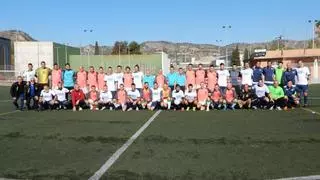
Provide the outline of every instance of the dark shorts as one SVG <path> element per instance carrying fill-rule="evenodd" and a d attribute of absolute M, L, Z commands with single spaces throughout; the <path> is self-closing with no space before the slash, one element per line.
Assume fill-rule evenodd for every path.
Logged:
<path fill-rule="evenodd" d="M 69 90 L 70 91 L 74 89 L 74 87 L 63 87 Z"/>
<path fill-rule="evenodd" d="M 303 93 L 308 92 L 308 85 L 296 85 L 296 91 L 299 93 Z"/>

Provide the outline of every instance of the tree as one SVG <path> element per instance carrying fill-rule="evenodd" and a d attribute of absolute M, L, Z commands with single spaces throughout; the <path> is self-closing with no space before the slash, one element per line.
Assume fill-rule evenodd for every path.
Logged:
<path fill-rule="evenodd" d="M 116 41 L 114 44 L 113 48 L 112 49 L 112 53 L 110 53 L 114 55 L 121 54 L 128 54 L 128 42 L 126 41 Z"/>
<path fill-rule="evenodd" d="M 95 43 L 95 48 L 94 55 L 99 55 L 100 53 L 99 52 L 99 48 L 97 40 Z"/>
<path fill-rule="evenodd" d="M 238 66 L 242 65 L 240 63 L 240 55 L 238 45 L 236 47 L 232 52 L 231 58 L 231 62 L 232 64 L 236 64 Z"/>
<path fill-rule="evenodd" d="M 140 49 L 140 45 L 135 41 L 131 41 L 133 42 L 130 42 L 128 46 L 130 54 L 141 54 Z"/>
<path fill-rule="evenodd" d="M 247 48 L 245 48 L 243 58 L 243 62 L 248 62 L 250 58 L 249 52 Z"/>

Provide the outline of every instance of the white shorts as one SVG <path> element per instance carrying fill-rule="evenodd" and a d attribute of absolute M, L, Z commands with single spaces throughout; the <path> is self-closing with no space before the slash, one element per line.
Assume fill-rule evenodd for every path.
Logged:
<path fill-rule="evenodd" d="M 206 101 L 199 101 L 199 103 L 201 106 L 205 106 L 206 105 Z"/>
<path fill-rule="evenodd" d="M 132 88 L 124 87 L 126 88 L 124 88 L 127 92 L 132 90 Z"/>
<path fill-rule="evenodd" d="M 82 88 L 80 89 L 82 90 L 84 94 L 86 94 L 90 91 L 88 91 L 87 87 Z"/>

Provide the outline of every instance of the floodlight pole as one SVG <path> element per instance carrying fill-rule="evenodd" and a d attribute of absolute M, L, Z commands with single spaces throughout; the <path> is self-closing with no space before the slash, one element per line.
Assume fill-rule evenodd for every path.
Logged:
<path fill-rule="evenodd" d="M 308 20 L 309 24 L 310 22 L 312 26 L 312 49 L 316 48 L 315 47 L 315 26 L 318 21 L 319 20 Z"/>
<path fill-rule="evenodd" d="M 229 30 L 233 27 L 230 25 L 225 25 L 221 27 L 223 28 L 222 29 L 226 30 L 226 32 L 229 28 Z M 226 55 L 225 64 L 227 64 L 228 60 L 228 51 L 227 42 L 226 45 Z M 226 41 L 226 40 L 225 39 L 225 41 Z"/>
<path fill-rule="evenodd" d="M 89 67 L 90 62 L 90 58 L 89 54 L 90 50 L 90 43 L 89 45 L 87 54 L 88 58 L 88 64 L 87 62 L 88 66 Z M 94 31 L 91 29 L 84 29 L 83 32 L 86 33 L 91 33 Z"/>

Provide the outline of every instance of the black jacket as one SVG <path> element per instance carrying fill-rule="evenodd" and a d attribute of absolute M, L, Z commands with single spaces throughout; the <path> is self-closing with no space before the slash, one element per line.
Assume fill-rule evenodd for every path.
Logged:
<path fill-rule="evenodd" d="M 38 84 L 39 83 L 34 83 L 35 91 L 35 96 L 40 96 L 40 92 L 41 94 L 40 89 L 40 88 Z M 30 89 L 31 83 L 29 82 L 26 86 L 26 94 L 25 92 L 26 96 L 26 97 L 30 97 Z"/>
<path fill-rule="evenodd" d="M 10 89 L 10 94 L 13 99 L 13 97 L 17 98 L 23 93 L 25 95 L 27 88 L 26 90 L 27 86 L 27 85 L 25 81 L 21 81 L 23 82 L 20 84 L 17 82 L 13 83 Z"/>

